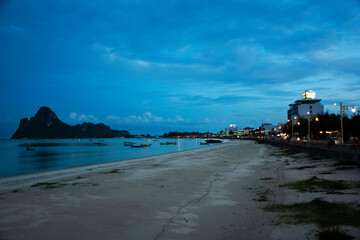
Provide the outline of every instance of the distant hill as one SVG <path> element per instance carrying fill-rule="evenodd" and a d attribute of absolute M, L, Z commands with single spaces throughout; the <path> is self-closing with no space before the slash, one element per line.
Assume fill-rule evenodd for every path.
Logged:
<path fill-rule="evenodd" d="M 84 123 L 73 126 L 67 124 L 61 121 L 51 109 L 47 107 L 41 107 L 38 111 L 35 116 L 30 118 L 30 121 L 27 117 L 20 120 L 19 128 L 17 130 L 13 135 L 11 139 L 31 138 L 36 139 L 61 138 L 102 138 L 125 137 L 129 137 L 130 133 L 126 131 L 113 130 L 109 127 L 102 123 L 97 124 L 89 123 L 84 122 Z"/>

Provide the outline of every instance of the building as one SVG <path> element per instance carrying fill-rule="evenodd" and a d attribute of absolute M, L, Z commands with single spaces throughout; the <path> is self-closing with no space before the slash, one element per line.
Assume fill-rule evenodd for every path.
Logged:
<path fill-rule="evenodd" d="M 229 135 L 230 132 L 234 133 L 232 134 L 237 134 L 241 129 L 240 127 L 236 127 L 236 124 L 230 124 L 230 127 L 229 128 L 225 128 L 225 134 L 228 135 Z"/>
<path fill-rule="evenodd" d="M 246 127 L 239 131 L 240 133 L 240 135 L 249 135 L 251 131 L 252 131 L 255 129 L 250 127 Z"/>
<path fill-rule="evenodd" d="M 297 100 L 292 104 L 289 104 L 290 108 L 288 111 L 288 119 L 291 120 L 295 119 L 295 117 L 298 117 L 307 118 L 308 114 L 313 115 L 319 115 L 324 113 L 324 106 L 320 103 L 321 99 L 316 99 L 316 94 L 314 91 L 310 90 L 306 90 L 304 91 L 303 92 L 303 99 Z"/>
<path fill-rule="evenodd" d="M 276 134 L 280 133 L 282 130 L 283 123 L 279 123 L 274 126 L 273 127 L 272 131 Z"/>
<path fill-rule="evenodd" d="M 266 135 L 270 134 L 268 133 L 271 132 L 272 128 L 273 127 L 271 123 L 262 123 L 261 126 L 261 130 L 265 132 L 263 133 Z"/>

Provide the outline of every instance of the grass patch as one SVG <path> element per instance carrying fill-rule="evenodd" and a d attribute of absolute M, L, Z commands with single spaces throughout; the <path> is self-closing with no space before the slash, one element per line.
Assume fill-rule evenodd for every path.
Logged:
<path fill-rule="evenodd" d="M 335 168 L 335 170 L 352 170 L 356 168 L 353 167 L 339 167 Z"/>
<path fill-rule="evenodd" d="M 268 196 L 268 195 L 271 191 L 272 190 L 268 189 L 263 192 L 261 192 L 257 193 L 257 198 L 253 199 L 254 200 L 260 202 L 265 202 L 269 201 Z"/>
<path fill-rule="evenodd" d="M 80 182 L 76 182 L 71 184 L 74 186 L 89 186 L 92 187 L 97 186 L 100 184 L 94 183 L 88 183 Z"/>
<path fill-rule="evenodd" d="M 159 164 L 153 164 L 152 167 L 163 167 L 165 165 Z"/>
<path fill-rule="evenodd" d="M 335 166 L 350 166 L 359 165 L 359 163 L 355 161 L 338 161 L 340 162 L 336 162 L 336 163 L 332 165 Z"/>
<path fill-rule="evenodd" d="M 286 170 L 300 170 L 312 168 L 316 168 L 318 166 L 314 165 L 310 165 L 312 166 L 303 166 L 295 168 L 290 168 Z"/>
<path fill-rule="evenodd" d="M 310 202 L 302 203 L 297 203 L 289 205 L 275 204 L 269 205 L 263 209 L 267 211 L 278 212 L 282 212 L 281 221 L 290 224 L 309 224 L 314 223 L 324 227 L 334 226 L 339 225 L 360 226 L 360 210 L 356 209 L 352 207 L 348 204 L 340 203 L 332 203 L 324 201 L 320 199 L 315 199 Z"/>
<path fill-rule="evenodd" d="M 291 156 L 295 154 L 300 153 L 301 151 L 289 149 L 285 149 L 287 150 L 282 150 L 278 152 L 272 154 L 272 156 L 281 157 Z"/>
<path fill-rule="evenodd" d="M 259 179 L 261 180 L 272 180 L 272 178 L 271 177 L 268 177 L 264 178 Z"/>
<path fill-rule="evenodd" d="M 320 179 L 315 176 L 311 178 L 306 180 L 301 181 L 291 182 L 280 185 L 282 187 L 290 188 L 291 189 L 295 189 L 302 192 L 308 191 L 309 192 L 320 192 L 322 191 L 334 193 L 334 190 L 340 190 L 349 189 L 350 187 L 350 183 L 349 185 L 346 181 L 340 180 L 336 181 L 334 180 L 330 180 Z"/>
<path fill-rule="evenodd" d="M 17 193 L 22 192 L 24 191 L 20 188 L 15 188 L 17 189 L 12 190 L 12 193 Z"/>
<path fill-rule="evenodd" d="M 69 184 L 58 182 L 41 182 L 34 184 L 30 187 L 42 187 L 42 189 L 50 189 L 61 188 L 68 185 Z"/>
<path fill-rule="evenodd" d="M 329 229 L 322 231 L 317 234 L 318 240 L 350 240 L 355 238 L 351 236 L 342 231 L 337 228 L 333 228 L 335 229 Z"/>
<path fill-rule="evenodd" d="M 124 172 L 120 169 L 113 169 L 113 170 L 105 172 L 100 172 L 103 174 L 107 174 L 118 173 L 122 173 Z"/>

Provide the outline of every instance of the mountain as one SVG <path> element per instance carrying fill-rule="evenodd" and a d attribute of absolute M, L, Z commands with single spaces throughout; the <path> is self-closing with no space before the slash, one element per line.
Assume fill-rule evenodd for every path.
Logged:
<path fill-rule="evenodd" d="M 84 122 L 84 123 L 73 126 L 67 124 L 61 121 L 51 109 L 47 107 L 41 107 L 35 115 L 29 119 L 25 118 L 21 119 L 20 122 L 19 127 L 15 133 L 13 134 L 12 139 L 30 138 L 44 139 L 49 138 L 101 138 L 124 137 L 129 137 L 130 133 L 127 131 L 112 130 L 111 128 L 102 123 L 97 124 L 89 123 Z"/>

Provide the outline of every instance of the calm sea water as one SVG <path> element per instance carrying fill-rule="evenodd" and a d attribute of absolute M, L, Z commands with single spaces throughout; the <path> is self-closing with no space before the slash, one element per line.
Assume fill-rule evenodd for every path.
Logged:
<path fill-rule="evenodd" d="M 123 160 L 174 152 L 192 149 L 207 146 L 199 144 L 205 141 L 201 139 L 178 139 L 176 145 L 160 145 L 160 142 L 174 142 L 174 139 L 162 139 L 158 140 L 146 139 L 95 139 L 92 141 L 89 139 L 57 139 L 53 140 L 0 140 L 0 177 L 46 171 L 50 170 L 67 168 L 77 166 Z M 143 148 L 135 148 L 124 146 L 124 141 L 128 142 L 130 141 L 139 144 L 152 144 L 151 147 Z M 26 146 L 36 149 L 34 151 L 27 151 Z M 94 143 L 101 143 L 100 146 Z"/>

